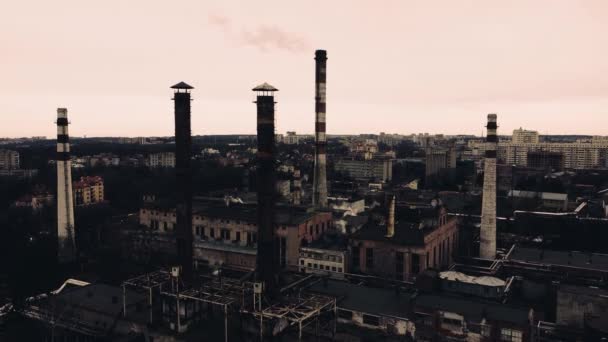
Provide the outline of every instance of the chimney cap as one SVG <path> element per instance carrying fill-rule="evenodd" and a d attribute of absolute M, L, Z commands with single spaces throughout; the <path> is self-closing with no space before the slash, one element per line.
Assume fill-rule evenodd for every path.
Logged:
<path fill-rule="evenodd" d="M 172 86 L 171 85 L 171 89 L 193 89 L 195 88 L 182 81 Z"/>
<path fill-rule="evenodd" d="M 315 51 L 315 59 L 318 58 L 325 59 L 326 61 L 327 57 L 327 52 L 328 51 L 319 49 Z"/>
<path fill-rule="evenodd" d="M 252 91 L 278 91 L 278 89 L 271 85 L 265 82 L 264 83 L 257 86 L 252 89 Z"/>

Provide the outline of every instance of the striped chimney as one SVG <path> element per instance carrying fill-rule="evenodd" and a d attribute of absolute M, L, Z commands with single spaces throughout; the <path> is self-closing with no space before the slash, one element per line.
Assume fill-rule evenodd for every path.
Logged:
<path fill-rule="evenodd" d="M 60 263 L 68 263 L 74 261 L 76 257 L 75 235 L 74 228 L 74 214 L 72 184 L 70 150 L 68 127 L 67 108 L 57 108 L 57 153 L 56 157 L 57 173 L 57 213 L 58 259 Z"/>
<path fill-rule="evenodd" d="M 323 208 L 327 207 L 326 155 L 326 65 L 327 55 L 325 50 L 317 50 L 315 53 L 316 66 L 315 79 L 315 109 L 316 113 L 315 120 L 315 163 L 314 174 L 313 197 L 313 206 L 319 208 Z"/>
<path fill-rule="evenodd" d="M 496 189 L 497 185 L 496 180 L 496 161 L 498 140 L 497 135 L 497 114 L 488 114 L 486 149 L 484 171 L 484 179 L 482 203 L 481 229 L 480 232 L 480 257 L 486 259 L 494 259 L 496 256 Z"/>

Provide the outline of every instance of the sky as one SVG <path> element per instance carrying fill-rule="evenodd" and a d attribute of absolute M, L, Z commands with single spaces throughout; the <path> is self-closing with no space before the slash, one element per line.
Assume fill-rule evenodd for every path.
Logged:
<path fill-rule="evenodd" d="M 68 107 L 71 136 L 168 136 L 174 133 L 171 85 L 183 81 L 193 85 L 192 134 L 255 134 L 254 86 L 267 82 L 277 87 L 277 132 L 313 133 L 314 127 L 314 49 L 327 49 L 327 134 L 400 133 L 482 134 L 487 113 L 498 113 L 499 135 L 520 127 L 537 130 L 542 134 L 575 134 L 608 135 L 608 1 L 542 0 L 417 0 L 307 0 L 303 1 L 167 0 L 38 0 L 4 1 L 0 7 L 0 137 L 55 136 L 56 107 Z"/>

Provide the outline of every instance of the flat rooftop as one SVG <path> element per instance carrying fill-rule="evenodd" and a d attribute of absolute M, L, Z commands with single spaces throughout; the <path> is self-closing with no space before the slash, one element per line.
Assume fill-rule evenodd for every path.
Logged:
<path fill-rule="evenodd" d="M 522 247 L 516 246 L 509 256 L 509 260 L 549 265 L 556 265 L 566 267 L 572 267 L 590 269 L 600 271 L 608 271 L 608 255 L 606 254 L 589 253 L 573 251 L 565 251 L 545 250 L 534 248 Z"/>
<path fill-rule="evenodd" d="M 338 308 L 380 316 L 394 316 L 403 318 L 407 318 L 411 305 L 410 301 L 411 293 L 403 292 L 398 293 L 394 290 L 362 286 L 346 282 L 334 280 L 328 280 L 325 282 L 319 282 L 309 288 L 308 291 L 335 297 L 337 298 L 337 304 Z"/>

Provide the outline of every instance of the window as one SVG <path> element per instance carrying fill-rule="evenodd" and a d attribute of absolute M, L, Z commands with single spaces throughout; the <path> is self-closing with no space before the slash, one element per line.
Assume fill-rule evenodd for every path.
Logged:
<path fill-rule="evenodd" d="M 164 231 L 167 231 L 168 229 L 168 224 L 167 222 L 163 222 L 163 227 Z"/>
<path fill-rule="evenodd" d="M 338 268 L 338 272 L 342 272 L 342 268 Z"/>
<path fill-rule="evenodd" d="M 436 245 L 433 249 L 433 266 L 434 268 L 437 264 L 437 249 Z"/>
<path fill-rule="evenodd" d="M 210 228 L 209 235 L 211 238 L 215 238 L 215 232 L 214 228 Z"/>
<path fill-rule="evenodd" d="M 501 337 L 500 341 L 507 342 L 522 342 L 523 340 L 523 335 L 521 331 L 506 328 L 502 328 L 501 331 Z"/>
<path fill-rule="evenodd" d="M 402 252 L 396 252 L 395 257 L 395 273 L 396 279 L 401 280 L 403 280 L 404 266 L 404 253 Z"/>
<path fill-rule="evenodd" d="M 319 224 L 316 224 L 315 231 L 317 236 L 318 234 L 319 236 Z"/>
<path fill-rule="evenodd" d="M 359 268 L 360 266 L 360 251 L 358 247 L 352 247 L 352 251 L 351 249 L 352 255 L 352 262 L 354 267 Z"/>
<path fill-rule="evenodd" d="M 201 234 L 201 228 L 200 226 L 196 226 L 196 235 L 200 236 Z"/>
<path fill-rule="evenodd" d="M 313 264 L 313 266 L 316 270 L 318 268 L 318 264 Z"/>
<path fill-rule="evenodd" d="M 238 242 L 240 242 L 241 238 L 241 232 L 239 231 L 236 232 L 236 238 L 234 239 Z"/>
<path fill-rule="evenodd" d="M 221 229 L 220 234 L 221 232 L 221 239 L 225 240 L 229 240 L 230 238 L 230 231 L 227 229 Z"/>
<path fill-rule="evenodd" d="M 312 264 L 310 263 L 308 263 L 307 266 L 308 268 L 312 268 Z"/>
<path fill-rule="evenodd" d="M 380 325 L 380 319 L 378 316 L 374 316 L 365 314 L 363 314 L 363 323 L 369 325 L 377 326 Z"/>
<path fill-rule="evenodd" d="M 373 269 L 374 265 L 374 261 L 373 248 L 366 248 L 366 268 L 369 269 Z"/>
<path fill-rule="evenodd" d="M 491 332 L 492 328 L 491 325 L 483 324 L 481 326 L 481 335 L 484 337 L 491 337 Z"/>
<path fill-rule="evenodd" d="M 304 260 L 300 260 L 300 265 L 304 265 Z"/>
<path fill-rule="evenodd" d="M 286 243 L 286 239 L 285 237 L 281 237 L 279 240 L 280 256 L 280 265 L 282 268 L 286 267 L 287 261 L 286 252 L 287 248 Z"/>
<path fill-rule="evenodd" d="M 309 226 L 309 235 L 312 236 L 313 234 L 313 226 L 311 226 L 313 225 Z"/>
<path fill-rule="evenodd" d="M 418 274 L 420 271 L 420 255 L 416 254 L 412 254 L 411 257 L 411 267 L 410 267 L 412 275 L 413 274 Z"/>
<path fill-rule="evenodd" d="M 333 266 L 331 267 L 331 271 L 336 272 L 336 268 L 337 267 Z"/>

